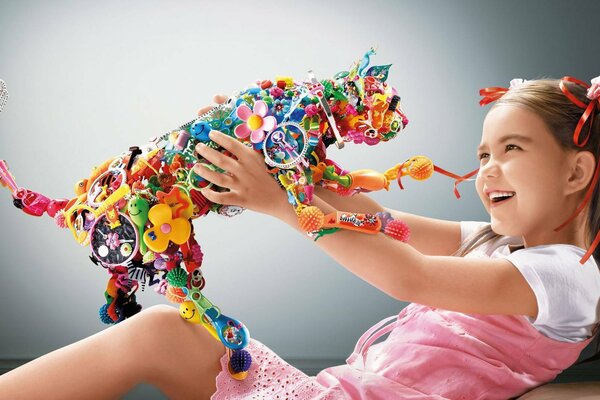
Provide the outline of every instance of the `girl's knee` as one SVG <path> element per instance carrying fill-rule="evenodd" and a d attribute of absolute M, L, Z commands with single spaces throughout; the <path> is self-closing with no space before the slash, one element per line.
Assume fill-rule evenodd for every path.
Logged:
<path fill-rule="evenodd" d="M 157 304 L 143 310 L 132 318 L 132 324 L 136 325 L 136 331 L 144 338 L 152 339 L 165 338 L 165 335 L 171 335 L 167 332 L 178 328 L 182 321 L 178 309 L 172 306 L 164 304 Z"/>

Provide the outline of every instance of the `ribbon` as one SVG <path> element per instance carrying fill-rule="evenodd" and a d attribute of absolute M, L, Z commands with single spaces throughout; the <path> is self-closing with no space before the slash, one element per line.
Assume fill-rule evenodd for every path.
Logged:
<path fill-rule="evenodd" d="M 486 105 L 492 102 L 497 100 L 507 93 L 509 89 L 501 87 L 490 87 L 488 88 L 484 88 L 479 91 L 480 96 L 483 96 L 479 103 L 481 107 L 482 106 Z"/>
<path fill-rule="evenodd" d="M 579 147 L 585 146 L 589 139 L 594 119 L 594 112 L 596 108 L 600 103 L 600 99 L 592 99 L 587 105 L 575 97 L 568 89 L 565 84 L 566 81 L 580 85 L 588 89 L 591 86 L 579 80 L 569 76 L 566 76 L 561 79 L 559 86 L 562 91 L 569 100 L 579 107 L 585 110 L 578 123 L 574 132 L 573 139 L 574 143 Z M 583 126 L 586 122 L 591 114 L 591 118 L 587 136 L 586 134 L 585 139 L 581 144 L 579 141 L 579 137 Z"/>
<path fill-rule="evenodd" d="M 561 80 L 559 84 L 561 90 L 570 101 L 579 107 L 585 110 L 577 124 L 573 136 L 574 143 L 579 147 L 583 147 L 588 141 L 590 136 L 595 114 L 596 108 L 600 103 L 600 99 L 592 99 L 587 105 L 572 94 L 568 89 L 564 82 L 571 82 L 589 89 L 591 85 L 588 85 L 584 82 L 569 76 L 565 76 Z M 571 216 L 558 227 L 554 229 L 557 232 L 569 224 L 585 207 L 591 198 L 597 185 L 600 173 L 600 162 L 596 161 L 596 167 L 592 181 L 587 190 L 584 199 Z M 596 235 L 590 247 L 580 261 L 582 265 L 589 259 L 600 242 L 600 230 Z M 584 140 L 580 142 L 581 129 L 591 114 L 591 118 L 588 132 Z"/>

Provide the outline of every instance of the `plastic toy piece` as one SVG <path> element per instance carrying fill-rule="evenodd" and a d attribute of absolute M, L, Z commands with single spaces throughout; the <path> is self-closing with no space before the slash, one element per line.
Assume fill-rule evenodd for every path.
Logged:
<path fill-rule="evenodd" d="M 326 214 L 322 228 L 339 228 L 357 231 L 362 233 L 375 234 L 379 233 L 382 224 L 379 218 L 373 214 L 355 213 L 342 212 L 338 211 L 327 215 Z"/>
<path fill-rule="evenodd" d="M 147 247 L 154 252 L 161 253 L 166 250 L 170 242 L 181 245 L 187 241 L 191 232 L 191 227 L 189 221 L 183 218 L 174 218 L 171 207 L 166 204 L 157 204 L 151 208 L 148 214 L 148 218 L 154 226 L 144 232 L 143 239 Z"/>

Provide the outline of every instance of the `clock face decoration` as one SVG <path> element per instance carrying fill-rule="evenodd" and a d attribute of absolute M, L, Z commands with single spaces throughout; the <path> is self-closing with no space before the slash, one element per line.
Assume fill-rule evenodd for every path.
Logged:
<path fill-rule="evenodd" d="M 299 124 L 288 122 L 279 125 L 276 129 L 272 131 L 266 136 L 263 148 L 266 163 L 271 166 L 286 169 L 292 168 L 305 160 L 304 158 L 308 149 L 308 136 L 305 130 Z"/>
<path fill-rule="evenodd" d="M 93 253 L 99 261 L 109 266 L 127 264 L 135 255 L 139 246 L 139 237 L 132 221 L 124 213 L 118 213 L 118 225 L 111 223 L 105 215 L 99 218 L 91 229 L 91 234 L 90 243 Z"/>

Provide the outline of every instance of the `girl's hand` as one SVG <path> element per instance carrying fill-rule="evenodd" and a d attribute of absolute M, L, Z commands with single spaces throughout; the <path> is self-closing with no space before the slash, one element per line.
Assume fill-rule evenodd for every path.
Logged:
<path fill-rule="evenodd" d="M 288 203 L 286 193 L 269 173 L 262 154 L 234 139 L 220 132 L 212 130 L 209 135 L 210 139 L 234 155 L 228 156 L 201 143 L 196 146 L 196 151 L 204 158 L 217 167 L 225 171 L 224 173 L 213 171 L 199 163 L 194 165 L 193 171 L 211 183 L 229 190 L 224 192 L 217 192 L 209 188 L 202 189 L 201 193 L 209 200 L 215 203 L 230 205 L 235 205 L 269 215 L 277 217 L 287 208 L 293 207 Z"/>

